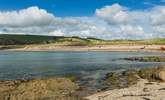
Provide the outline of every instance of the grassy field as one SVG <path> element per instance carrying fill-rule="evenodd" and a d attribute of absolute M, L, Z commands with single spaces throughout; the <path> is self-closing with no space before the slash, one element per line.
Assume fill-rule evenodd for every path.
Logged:
<path fill-rule="evenodd" d="M 160 38 L 144 40 L 104 40 L 93 38 L 88 38 L 72 37 L 67 37 L 47 36 L 31 35 L 6 35 L 8 34 L 4 35 L 5 34 L 1 35 L 0 36 L 0 45 L 20 45 L 37 44 L 58 44 L 72 46 L 77 46 L 94 45 L 111 45 L 126 44 L 131 45 L 144 44 L 148 45 L 146 44 L 157 44 L 161 45 L 165 44 L 165 38 Z"/>
<path fill-rule="evenodd" d="M 108 44 L 129 44 L 133 45 L 136 44 L 134 45 L 141 44 L 150 45 L 155 44 L 156 46 L 156 44 L 160 45 L 164 45 L 165 43 L 165 38 L 154 38 L 156 39 L 152 39 L 138 40 L 110 40 L 109 39 Z"/>

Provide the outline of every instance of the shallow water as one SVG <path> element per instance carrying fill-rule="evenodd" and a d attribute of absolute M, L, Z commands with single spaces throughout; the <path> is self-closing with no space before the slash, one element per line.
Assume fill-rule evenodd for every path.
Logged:
<path fill-rule="evenodd" d="M 47 77 L 52 76 L 63 76 L 69 74 L 76 74 L 80 75 L 84 78 L 91 78 L 96 79 L 103 75 L 104 74 L 111 71 L 118 71 L 131 68 L 138 68 L 158 65 L 165 64 L 165 62 L 136 62 L 120 60 L 113 60 L 115 59 L 128 57 L 143 56 L 164 56 L 164 54 L 163 53 L 139 52 L 22 52 L 4 51 L 0 51 L 0 80 L 16 79 L 29 78 Z"/>

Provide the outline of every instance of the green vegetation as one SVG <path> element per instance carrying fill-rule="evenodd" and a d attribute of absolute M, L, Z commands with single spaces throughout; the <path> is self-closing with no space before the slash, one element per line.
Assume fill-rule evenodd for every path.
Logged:
<path fill-rule="evenodd" d="M 62 37 L 52 36 L 46 36 L 30 35 L 10 35 L 2 34 L 4 35 L 0 35 L 0 45 L 23 45 L 27 44 L 25 45 L 32 44 L 53 44 L 51 43 L 56 44 L 67 45 L 72 46 L 76 46 L 91 45 L 94 43 L 94 44 L 97 43 L 101 43 L 105 41 L 103 40 L 92 38 L 82 38 L 74 36 L 72 37 L 66 37 L 60 36 Z"/>
<path fill-rule="evenodd" d="M 76 36 L 71 37 L 55 36 L 47 36 L 31 35 L 13 35 L 1 34 L 0 37 L 0 45 L 16 45 L 39 44 L 57 44 L 66 45 L 75 46 L 92 45 L 111 45 L 126 44 L 130 45 L 139 44 L 165 44 L 165 38 L 154 39 L 142 40 L 104 40 L 91 37 L 85 38 L 76 37 Z"/>
<path fill-rule="evenodd" d="M 157 44 L 161 45 L 165 44 L 165 38 L 154 38 L 156 39 L 152 39 L 140 40 L 108 40 L 108 44 L 124 44 L 135 45 L 139 44 L 140 46 L 140 44 L 147 45 Z"/>
<path fill-rule="evenodd" d="M 143 57 L 134 57 L 128 58 L 124 58 L 124 60 L 136 61 L 147 62 L 165 62 L 165 57 L 153 56 L 147 56 Z"/>
<path fill-rule="evenodd" d="M 151 39 L 141 41 L 144 43 L 151 44 L 165 44 L 165 38 L 154 38 L 156 39 Z"/>
<path fill-rule="evenodd" d="M 60 38 L 65 38 L 63 37 L 58 37 L 44 36 L 30 35 L 0 35 L 0 44 L 3 45 L 13 45 L 28 44 L 41 44 L 50 43 L 54 41 L 59 39 Z"/>

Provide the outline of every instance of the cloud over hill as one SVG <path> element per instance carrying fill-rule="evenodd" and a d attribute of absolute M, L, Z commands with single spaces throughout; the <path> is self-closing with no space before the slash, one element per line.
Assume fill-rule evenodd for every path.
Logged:
<path fill-rule="evenodd" d="M 165 19 L 164 21 L 165 15 L 165 6 L 156 6 L 152 8 L 143 10 L 133 10 L 126 7 L 124 7 L 118 4 L 114 4 L 112 5 L 108 5 L 96 10 L 96 12 L 92 15 L 94 16 L 72 17 L 59 17 L 50 13 L 43 9 L 41 9 L 35 6 L 24 9 L 17 11 L 0 11 L 0 33 L 13 34 L 30 34 L 49 35 L 53 35 L 62 36 L 60 35 L 69 36 L 93 37 L 94 37 L 106 39 L 141 39 L 146 38 L 165 37 Z"/>

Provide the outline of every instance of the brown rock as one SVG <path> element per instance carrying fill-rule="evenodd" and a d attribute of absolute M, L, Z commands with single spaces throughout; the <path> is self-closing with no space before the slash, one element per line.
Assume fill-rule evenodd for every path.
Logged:
<path fill-rule="evenodd" d="M 67 100 L 74 100 L 74 97 L 71 96 L 73 92 L 75 92 L 76 89 L 78 89 L 78 85 L 74 83 L 70 80 L 66 78 L 48 78 L 46 79 L 40 79 L 25 81 L 21 81 L 13 83 L 13 81 L 1 82 L 0 83 L 0 100 Z"/>
<path fill-rule="evenodd" d="M 159 71 L 155 73 L 156 75 L 155 74 L 156 78 L 157 78 L 163 81 L 165 81 L 165 71 Z"/>
<path fill-rule="evenodd" d="M 157 79 L 158 79 L 165 82 L 165 66 L 162 66 L 158 67 L 155 71 L 153 76 Z"/>

